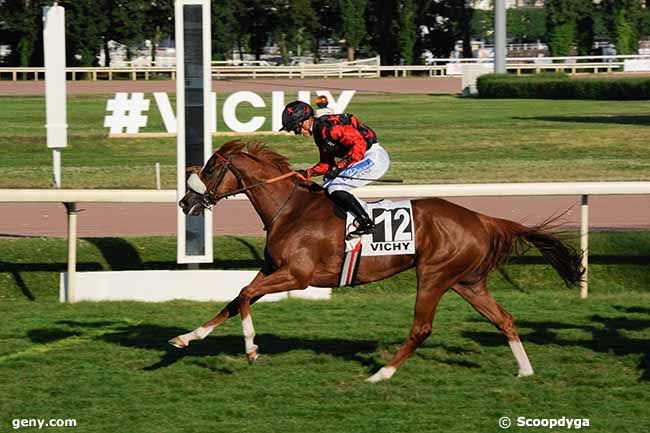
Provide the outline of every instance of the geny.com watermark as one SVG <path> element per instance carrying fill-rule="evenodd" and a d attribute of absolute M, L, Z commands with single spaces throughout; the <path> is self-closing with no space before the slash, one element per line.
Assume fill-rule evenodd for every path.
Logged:
<path fill-rule="evenodd" d="M 38 429 L 42 429 L 44 427 L 76 427 L 77 423 L 76 419 L 12 419 L 12 425 L 13 429 L 19 429 L 25 427 L 38 427 Z"/>
<path fill-rule="evenodd" d="M 563 427 L 567 429 L 579 429 L 583 427 L 590 427 L 589 419 L 583 418 L 568 418 L 564 417 L 558 418 L 529 418 L 521 416 L 516 418 L 515 425 L 519 427 L 543 427 L 548 428 Z M 501 428 L 506 429 L 510 428 L 513 423 L 509 417 L 504 416 L 499 419 L 498 423 Z"/>

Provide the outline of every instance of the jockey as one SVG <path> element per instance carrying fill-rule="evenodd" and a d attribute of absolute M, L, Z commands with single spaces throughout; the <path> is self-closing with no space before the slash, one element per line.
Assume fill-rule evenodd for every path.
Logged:
<path fill-rule="evenodd" d="M 379 144 L 375 132 L 351 114 L 333 114 L 325 113 L 316 117 L 313 108 L 307 103 L 295 100 L 287 105 L 282 114 L 282 130 L 293 131 L 296 135 L 313 136 L 320 153 L 320 161 L 310 169 L 296 171 L 306 178 L 324 175 L 324 187 L 329 198 L 337 205 L 354 216 L 357 227 L 349 236 L 356 237 L 374 232 L 375 225 L 363 206 L 349 191 L 367 184 L 372 180 L 378 179 L 386 173 L 390 164 L 390 159 L 387 153 Z M 317 115 L 327 105 L 327 101 L 323 102 L 320 97 L 318 103 L 319 108 Z M 335 158 L 340 158 L 338 163 Z"/>

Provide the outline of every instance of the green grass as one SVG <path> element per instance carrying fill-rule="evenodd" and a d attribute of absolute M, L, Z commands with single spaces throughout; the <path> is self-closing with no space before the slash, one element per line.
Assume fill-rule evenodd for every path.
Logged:
<path fill-rule="evenodd" d="M 239 319 L 230 321 L 184 353 L 166 345 L 166 339 L 199 325 L 221 307 L 212 303 L 174 302 L 154 304 L 125 302 L 57 304 L 58 272 L 65 270 L 65 240 L 48 239 L 0 240 L 0 431 L 9 431 L 12 418 L 76 418 L 79 432 L 262 432 L 497 432 L 500 416 L 539 418 L 589 418 L 591 432 L 645 432 L 650 422 L 647 406 L 650 396 L 650 290 L 650 232 L 624 233 L 595 233 L 591 239 L 591 297 L 581 302 L 576 290 L 566 290 L 557 276 L 533 254 L 514 261 L 507 269 L 515 287 L 496 273 L 489 282 L 496 299 L 513 314 L 537 375 L 523 379 L 515 379 L 516 365 L 504 338 L 454 293 L 446 295 L 438 310 L 433 335 L 389 382 L 369 386 L 362 380 L 388 360 L 406 338 L 412 317 L 415 281 L 412 271 L 365 287 L 334 289 L 334 299 L 326 302 L 288 301 L 253 306 L 253 314 L 262 357 L 253 367 L 245 362 Z M 83 240 L 79 246 L 79 266 L 85 270 L 174 268 L 174 240 L 167 238 Z M 217 268 L 256 268 L 263 250 L 261 238 L 216 238 Z M 565 431 L 512 427 L 509 431 Z"/>
<path fill-rule="evenodd" d="M 647 150 L 650 101 L 563 101 L 533 100 L 484 100 L 443 96 L 413 95 L 371 95 L 357 94 L 348 108 L 376 130 L 383 145 L 388 149 L 393 161 L 388 176 L 404 178 L 408 183 L 434 183 L 601 180 L 650 180 L 650 154 Z M 103 124 L 107 95 L 94 96 L 70 96 L 69 101 L 70 146 L 63 152 L 63 186 L 68 188 L 151 188 L 155 186 L 154 163 L 162 163 L 163 188 L 175 188 L 175 139 L 109 139 Z M 40 97 L 0 97 L 0 149 L 0 188 L 29 187 L 49 187 L 51 183 L 51 153 L 45 147 L 45 116 L 44 99 Z M 273 147 L 289 157 L 297 168 L 306 167 L 317 160 L 317 151 L 310 138 L 279 136 L 263 138 Z M 253 109 L 244 104 L 239 108 L 242 121 L 254 115 L 265 115 L 268 121 L 263 130 L 270 130 L 270 109 Z M 152 101 L 148 131 L 164 131 L 157 109 Z M 215 148 L 227 139 L 215 138 Z M 220 119 L 219 130 L 226 130 Z"/>
<path fill-rule="evenodd" d="M 168 338 L 194 328 L 222 307 L 212 303 L 175 302 L 152 304 L 127 302 L 58 304 L 59 273 L 66 270 L 66 241 L 55 239 L 0 239 L 0 432 L 10 431 L 12 418 L 76 418 L 79 432 L 375 432 L 497 432 L 500 416 L 539 418 L 590 418 L 589 432 L 645 432 L 650 422 L 646 404 L 650 399 L 650 232 L 594 233 L 590 237 L 590 299 L 579 301 L 577 291 L 564 289 L 558 276 L 533 253 L 512 261 L 506 270 L 512 283 L 496 272 L 488 283 L 498 301 L 513 314 L 537 375 L 530 378 L 515 379 L 516 366 L 504 338 L 455 294 L 446 295 L 438 310 L 433 334 L 391 381 L 372 386 L 362 380 L 387 361 L 403 342 L 410 328 L 416 281 L 412 271 L 363 287 L 334 289 L 334 299 L 327 302 L 288 301 L 254 305 L 253 312 L 262 357 L 254 367 L 246 364 L 239 320 L 229 321 L 211 336 L 182 353 L 165 344 Z M 388 176 L 404 177 L 409 183 L 580 180 L 649 180 L 650 164 L 647 142 L 650 102 L 629 102 L 485 100 L 406 95 L 357 95 L 349 108 L 375 129 L 394 160 Z M 107 96 L 72 96 L 69 102 L 70 147 L 63 152 L 65 188 L 154 188 L 154 163 L 161 162 L 164 188 L 175 187 L 175 139 L 111 140 L 102 126 Z M 45 148 L 43 97 L 0 97 L 0 188 L 50 187 L 51 155 Z M 139 238 L 135 239 L 84 239 L 78 244 L 79 271 L 176 268 L 174 238 Z M 215 242 L 217 269 L 257 269 L 263 254 L 263 238 L 218 237 Z M 270 137 L 266 141 L 302 168 L 318 157 L 310 140 L 296 137 Z M 158 113 L 151 110 L 149 131 L 163 131 Z M 564 431 L 513 426 L 509 432 Z M 242 107 L 241 118 L 269 112 Z"/>

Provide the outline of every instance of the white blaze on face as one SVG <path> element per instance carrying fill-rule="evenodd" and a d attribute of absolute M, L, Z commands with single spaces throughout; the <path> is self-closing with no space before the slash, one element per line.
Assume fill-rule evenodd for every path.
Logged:
<path fill-rule="evenodd" d="M 187 182 L 189 189 L 199 194 L 203 195 L 207 191 L 207 187 L 206 186 L 201 180 L 198 174 L 194 173 L 189 177 L 189 178 Z"/>

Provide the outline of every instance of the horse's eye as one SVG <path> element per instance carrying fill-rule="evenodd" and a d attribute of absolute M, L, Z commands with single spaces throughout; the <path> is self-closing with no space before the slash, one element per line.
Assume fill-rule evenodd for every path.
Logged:
<path fill-rule="evenodd" d="M 213 166 L 209 166 L 205 168 L 204 173 L 204 174 L 208 176 L 212 174 L 214 172 L 214 168 Z"/>

